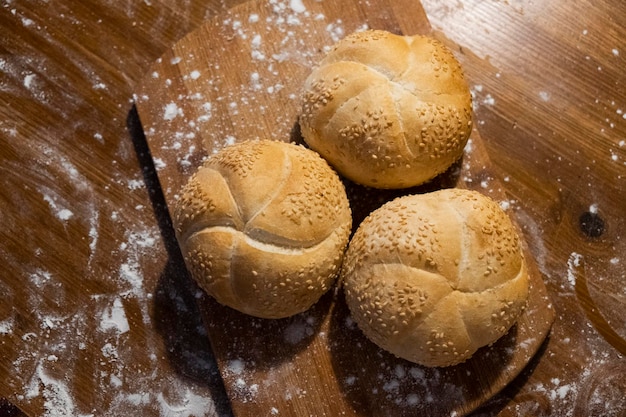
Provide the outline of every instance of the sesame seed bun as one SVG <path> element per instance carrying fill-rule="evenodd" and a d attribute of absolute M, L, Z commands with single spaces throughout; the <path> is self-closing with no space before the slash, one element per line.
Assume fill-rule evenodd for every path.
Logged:
<path fill-rule="evenodd" d="M 422 184 L 448 169 L 461 155 L 471 132 L 471 96 L 460 65 L 451 52 L 437 40 L 424 36 L 401 36 L 378 30 L 371 30 L 352 34 L 337 43 L 311 73 L 305 82 L 301 115 L 299 120 L 304 141 L 314 150 L 318 152 L 341 174 L 357 183 L 377 188 L 405 188 Z"/>
<path fill-rule="evenodd" d="M 250 141 L 227 147 L 207 160 L 186 184 L 174 209 L 173 221 L 178 241 L 191 275 L 205 291 L 221 303 L 244 313 L 263 318 L 282 318 L 304 311 L 317 301 L 333 284 L 339 271 L 352 223 L 351 214 L 345 190 L 338 176 L 318 154 L 301 146 L 273 141 Z"/>
<path fill-rule="evenodd" d="M 401 197 L 389 202 L 369 215 L 355 232 L 345 256 L 342 279 L 346 300 L 355 321 L 367 337 L 382 348 L 400 357 L 425 366 L 448 366 L 460 363 L 471 357 L 480 347 L 491 344 L 505 334 L 516 321 L 526 305 L 529 288 L 529 278 L 518 235 L 509 218 L 496 202 L 478 192 L 459 189 L 446 189 L 431 193 Z"/>

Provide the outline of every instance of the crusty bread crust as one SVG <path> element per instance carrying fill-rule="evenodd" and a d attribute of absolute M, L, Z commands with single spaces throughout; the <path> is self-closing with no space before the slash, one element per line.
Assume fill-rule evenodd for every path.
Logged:
<path fill-rule="evenodd" d="M 219 302 L 250 315 L 266 318 L 278 318 L 290 316 L 308 309 L 332 286 L 339 271 L 352 223 L 351 213 L 344 187 L 338 176 L 318 154 L 301 146 L 273 141 L 251 141 L 230 146 L 209 158 L 190 179 L 184 188 L 174 210 L 173 220 L 178 241 L 192 276 L 204 290 Z"/>
<path fill-rule="evenodd" d="M 321 154 L 341 174 L 355 182 L 377 188 L 406 188 L 424 183 L 446 170 L 460 158 L 471 131 L 471 95 L 460 65 L 451 52 L 441 42 L 425 36 L 398 36 L 378 29 L 351 34 L 336 44 L 305 81 L 300 124 L 303 138 L 310 147 Z"/>
<path fill-rule="evenodd" d="M 516 321 L 526 305 L 529 288 L 529 279 L 517 231 L 506 214 L 495 201 L 477 192 L 459 189 L 446 189 L 431 193 L 401 197 L 386 204 L 366 218 L 356 231 L 345 256 L 342 277 L 346 300 L 354 319 L 367 337 L 380 346 L 398 356 L 425 366 L 448 366 L 464 362 L 480 347 L 491 344 L 504 335 Z"/>

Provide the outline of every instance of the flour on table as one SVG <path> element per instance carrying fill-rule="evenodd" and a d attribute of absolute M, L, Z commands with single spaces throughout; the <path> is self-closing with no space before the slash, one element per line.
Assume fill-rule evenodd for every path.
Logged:
<path fill-rule="evenodd" d="M 176 401 L 166 399 L 163 393 L 159 393 L 157 396 L 157 400 L 160 410 L 160 415 L 163 417 L 192 417 L 210 415 L 214 413 L 214 407 L 211 399 L 196 394 L 188 389 L 185 389 L 180 399 Z"/>
<path fill-rule="evenodd" d="M 167 103 L 164 108 L 164 112 L 163 116 L 164 120 L 168 120 L 168 121 L 172 120 L 178 116 L 182 116 L 183 114 L 182 109 L 180 109 L 176 103 L 173 102 Z"/>
<path fill-rule="evenodd" d="M 115 330 L 119 335 L 129 331 L 129 325 L 122 302 L 121 297 L 116 297 L 113 302 L 113 305 L 105 310 L 101 318 L 100 327 L 101 331 L 107 331 L 111 329 Z"/>
<path fill-rule="evenodd" d="M 290 0 L 290 7 L 293 12 L 298 13 L 302 13 L 306 11 L 307 10 L 304 4 L 303 4 L 301 0 Z"/>
<path fill-rule="evenodd" d="M 302 319 L 299 317 L 287 326 L 284 331 L 283 338 L 285 342 L 291 345 L 296 345 L 308 338 L 314 335 L 315 331 L 314 325 L 316 324 L 316 317 L 312 316 L 307 317 Z"/>
<path fill-rule="evenodd" d="M 7 335 L 7 334 L 11 334 L 13 331 L 14 323 L 14 319 L 12 318 L 11 318 L 1 321 L 0 322 L 0 334 Z"/>
<path fill-rule="evenodd" d="M 75 416 L 75 405 L 69 389 L 66 383 L 48 375 L 44 369 L 42 363 L 41 359 L 36 367 L 35 372 L 31 378 L 27 391 L 25 393 L 25 397 L 29 399 L 42 395 L 44 399 L 44 417 L 71 416 Z"/>
<path fill-rule="evenodd" d="M 254 374 L 248 370 L 248 365 L 241 359 L 237 358 L 229 361 L 224 369 L 225 375 L 229 377 L 228 382 L 231 393 L 239 400 L 244 403 L 253 401 L 258 394 L 259 390 L 259 384 L 257 383 L 251 382 Z"/>
<path fill-rule="evenodd" d="M 64 207 L 58 205 L 54 198 L 49 195 L 43 195 L 44 202 L 46 201 L 57 218 L 62 221 L 66 221 L 73 217 L 74 213 L 70 210 Z"/>
<path fill-rule="evenodd" d="M 33 83 L 35 79 L 35 74 L 29 73 L 24 76 L 24 83 L 23 81 L 24 86 L 28 89 L 30 89 L 34 87 Z"/>
<path fill-rule="evenodd" d="M 581 266 L 584 259 L 582 255 L 576 252 L 572 252 L 569 257 L 567 263 L 567 280 L 573 288 L 576 284 L 576 280 L 579 273 L 578 270 Z"/>
<path fill-rule="evenodd" d="M 334 22 L 330 23 L 326 26 L 326 30 L 330 35 L 333 42 L 337 42 L 342 39 L 345 35 L 345 31 L 343 25 L 342 19 L 338 19 Z"/>

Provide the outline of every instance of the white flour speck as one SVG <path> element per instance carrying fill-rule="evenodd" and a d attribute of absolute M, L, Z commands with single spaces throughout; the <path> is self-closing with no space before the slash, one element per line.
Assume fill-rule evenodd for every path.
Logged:
<path fill-rule="evenodd" d="M 103 313 L 101 318 L 100 327 L 102 331 L 113 329 L 120 334 L 126 333 L 130 330 L 129 325 L 121 299 L 118 296 L 114 301 L 112 306 L 109 306 Z"/>
<path fill-rule="evenodd" d="M 178 401 L 169 401 L 164 397 L 163 393 L 159 393 L 157 398 L 160 409 L 160 415 L 164 416 L 179 417 L 192 417 L 206 415 L 212 415 L 216 413 L 211 399 L 206 397 L 195 394 L 188 389 L 185 389 L 185 392 Z"/>
<path fill-rule="evenodd" d="M 53 198 L 48 195 L 44 195 L 43 197 L 45 201 L 49 204 L 50 208 L 54 211 L 56 216 L 59 220 L 66 221 L 73 217 L 74 213 L 70 210 L 66 208 L 60 207 L 58 205 Z"/>
<path fill-rule="evenodd" d="M 103 134 L 97 132 L 93 135 L 94 139 L 96 139 L 99 143 L 104 144 Z"/>
<path fill-rule="evenodd" d="M 35 74 L 30 73 L 24 76 L 23 85 L 28 89 L 34 88 L 33 87 L 33 82 L 36 76 L 35 75 Z"/>
<path fill-rule="evenodd" d="M 210 120 L 212 116 L 212 106 L 211 102 L 205 102 L 201 107 L 204 112 L 204 113 L 198 116 L 197 121 L 200 122 L 206 122 Z"/>
<path fill-rule="evenodd" d="M 6 335 L 12 333 L 13 329 L 14 321 L 12 318 L 6 320 L 0 321 L 0 334 L 2 334 Z"/>
<path fill-rule="evenodd" d="M 228 362 L 227 368 L 228 372 L 229 372 L 236 375 L 241 375 L 245 369 L 245 363 L 240 359 L 233 359 Z"/>
<path fill-rule="evenodd" d="M 28 386 L 26 392 L 26 398 L 34 398 L 40 395 L 40 389 L 43 388 L 44 405 L 45 413 L 42 415 L 45 417 L 62 416 L 70 416 L 75 415 L 75 407 L 69 389 L 64 382 L 56 379 L 48 375 L 43 368 L 42 361 L 40 361 Z"/>
<path fill-rule="evenodd" d="M 99 236 L 98 228 L 99 212 L 96 210 L 90 219 L 90 228 L 88 234 L 90 239 L 89 246 L 91 254 L 95 252 Z"/>
<path fill-rule="evenodd" d="M 298 13 L 303 13 L 307 10 L 306 9 L 305 5 L 303 4 L 301 0 L 290 0 L 290 7 L 293 12 Z"/>
<path fill-rule="evenodd" d="M 231 146 L 235 144 L 236 142 L 236 138 L 233 136 L 227 136 L 224 141 L 225 145 L 227 146 Z"/>
<path fill-rule="evenodd" d="M 550 100 L 550 93 L 549 93 L 545 91 L 540 91 L 539 94 L 539 96 L 541 100 L 546 102 Z"/>
<path fill-rule="evenodd" d="M 66 221 L 73 217 L 74 213 L 71 211 L 67 209 L 61 209 L 57 214 L 60 220 Z"/>
<path fill-rule="evenodd" d="M 259 90 L 262 88 L 262 84 L 260 82 L 260 76 L 258 72 L 254 72 L 250 74 L 250 79 L 251 87 L 255 90 Z"/>
<path fill-rule="evenodd" d="M 135 190 L 143 188 L 144 184 L 144 182 L 140 180 L 136 179 L 129 179 L 127 183 L 127 188 L 130 190 Z"/>
<path fill-rule="evenodd" d="M 581 265 L 583 259 L 582 255 L 575 252 L 572 252 L 569 257 L 567 263 L 568 270 L 567 271 L 567 279 L 569 283 L 574 287 L 576 283 L 576 271 Z"/>
<path fill-rule="evenodd" d="M 179 115 L 182 115 L 182 109 L 179 108 L 176 103 L 172 102 L 164 106 L 164 114 L 163 116 L 164 120 L 172 120 Z"/>
<path fill-rule="evenodd" d="M 198 70 L 195 70 L 190 73 L 190 78 L 194 80 L 198 79 L 199 78 L 201 74 Z"/>
<path fill-rule="evenodd" d="M 344 37 L 344 30 L 342 26 L 342 22 L 341 20 L 337 20 L 336 22 L 328 24 L 326 27 L 326 30 L 330 35 L 333 42 L 337 42 Z"/>
<path fill-rule="evenodd" d="M 121 264 L 119 270 L 119 275 L 121 279 L 130 284 L 132 288 L 136 291 L 141 290 L 143 285 L 143 276 L 140 269 L 138 265 L 134 263 L 127 263 L 129 262 Z"/>
<path fill-rule="evenodd" d="M 161 170 L 165 168 L 166 167 L 166 163 L 160 158 L 155 158 L 157 157 L 153 158 L 154 165 L 157 170 Z"/>
<path fill-rule="evenodd" d="M 482 99 L 482 103 L 486 105 L 490 105 L 490 106 L 495 104 L 495 100 L 493 96 L 491 94 L 487 94 L 483 100 Z"/>

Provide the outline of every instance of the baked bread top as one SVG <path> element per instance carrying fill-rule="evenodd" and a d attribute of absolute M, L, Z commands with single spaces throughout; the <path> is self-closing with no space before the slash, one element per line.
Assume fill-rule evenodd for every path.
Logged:
<path fill-rule="evenodd" d="M 320 153 L 341 174 L 355 182 L 377 188 L 404 188 L 423 184 L 446 170 L 460 158 L 472 128 L 471 111 L 471 95 L 460 65 L 451 52 L 441 42 L 426 36 L 401 36 L 378 30 L 352 33 L 337 43 L 311 73 L 305 82 L 300 123 L 303 138 L 310 147 Z"/>
<path fill-rule="evenodd" d="M 491 344 L 505 334 L 515 322 L 525 307 L 529 288 L 528 274 L 519 238 L 509 218 L 496 202 L 478 192 L 459 189 L 446 189 L 430 193 L 401 197 L 386 204 L 371 214 L 358 228 L 346 253 L 342 277 L 347 302 L 353 317 L 366 336 L 381 347 L 400 357 L 427 366 L 449 366 L 465 361 L 480 347 Z"/>
<path fill-rule="evenodd" d="M 306 310 L 333 284 L 340 267 L 352 224 L 351 213 L 345 190 L 338 176 L 318 154 L 301 146 L 274 141 L 249 141 L 227 147 L 209 158 L 188 181 L 174 209 L 173 221 L 177 238 L 191 274 L 201 287 L 221 303 L 251 315 L 269 318 L 286 317 Z"/>

